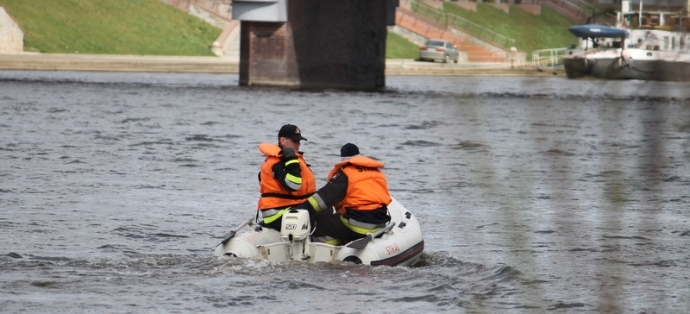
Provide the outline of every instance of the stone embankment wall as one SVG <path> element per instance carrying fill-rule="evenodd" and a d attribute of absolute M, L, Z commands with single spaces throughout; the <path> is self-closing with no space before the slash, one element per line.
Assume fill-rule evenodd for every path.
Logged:
<path fill-rule="evenodd" d="M 17 24 L 1 6 L 0 9 L 0 53 L 19 53 L 23 52 L 23 33 Z"/>

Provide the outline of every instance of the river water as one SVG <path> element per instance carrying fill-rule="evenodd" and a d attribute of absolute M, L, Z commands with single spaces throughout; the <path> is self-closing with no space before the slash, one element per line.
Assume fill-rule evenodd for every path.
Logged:
<path fill-rule="evenodd" d="M 310 91 L 238 87 L 238 75 L 1 71 L 0 82 L 0 313 L 80 312 L 139 313 L 241 312 L 248 313 L 542 313 L 683 313 L 690 309 L 690 90 L 685 83 L 496 77 L 387 77 L 386 89 L 378 92 Z M 363 153 L 384 161 L 392 195 L 419 217 L 426 243 L 422 260 L 413 267 L 375 267 L 346 264 L 275 263 L 212 257 L 213 248 L 230 229 L 254 215 L 258 192 L 257 173 L 262 159 L 257 144 L 276 141 L 277 129 L 286 122 L 298 125 L 308 140 L 301 145 L 321 187 L 344 142 L 354 142 Z"/>

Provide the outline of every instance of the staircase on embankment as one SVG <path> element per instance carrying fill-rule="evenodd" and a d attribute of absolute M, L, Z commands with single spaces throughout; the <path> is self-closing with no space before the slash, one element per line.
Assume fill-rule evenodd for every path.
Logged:
<path fill-rule="evenodd" d="M 450 25 L 437 22 L 425 16 L 399 6 L 396 11 L 396 25 L 412 32 L 425 38 L 432 38 L 448 40 L 454 44 L 458 49 L 467 53 L 469 62 L 523 62 L 525 58 L 525 53 L 516 52 L 483 40 L 476 37 Z"/>

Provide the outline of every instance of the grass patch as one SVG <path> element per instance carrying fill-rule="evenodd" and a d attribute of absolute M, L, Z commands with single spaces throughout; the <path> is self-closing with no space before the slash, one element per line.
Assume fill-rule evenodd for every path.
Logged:
<path fill-rule="evenodd" d="M 454 14 L 509 38 L 515 39 L 515 46 L 518 50 L 525 51 L 528 59 L 531 59 L 533 50 L 567 47 L 569 43 L 577 43 L 577 38 L 568 31 L 568 27 L 572 26 L 571 22 L 553 10 L 545 6 L 541 6 L 541 15 L 537 16 L 520 9 L 514 6 L 510 6 L 510 14 L 495 8 L 489 4 L 483 3 L 477 3 L 477 12 L 470 11 L 449 3 L 444 3 L 444 12 Z"/>
<path fill-rule="evenodd" d="M 24 50 L 47 53 L 75 53 L 98 54 L 196 56 L 214 56 L 209 47 L 222 31 L 201 20 L 158 0 L 0 0 L 0 5 L 15 19 L 24 33 Z M 526 52 L 529 60 L 533 50 L 564 47 L 578 40 L 566 30 L 572 23 L 544 5 L 540 17 L 511 6 L 509 15 L 484 3 L 478 3 L 476 13 L 445 2 L 444 11 L 464 18 L 505 36 L 516 40 L 515 47 Z M 399 35 L 388 32 L 386 44 L 386 59 L 418 59 L 418 46 Z"/>
<path fill-rule="evenodd" d="M 214 56 L 209 47 L 222 31 L 200 19 L 192 16 L 158 0 L 0 0 L 0 5 L 15 19 L 24 33 L 24 50 L 47 53 L 68 53 L 142 55 L 198 56 Z"/>
<path fill-rule="evenodd" d="M 399 35 L 391 32 L 388 32 L 386 44 L 386 59 L 417 59 L 419 56 L 419 46 Z"/>

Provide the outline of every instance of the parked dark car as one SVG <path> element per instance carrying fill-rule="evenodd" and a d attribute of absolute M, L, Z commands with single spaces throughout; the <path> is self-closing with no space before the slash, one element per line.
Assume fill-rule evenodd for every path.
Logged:
<path fill-rule="evenodd" d="M 430 39 L 423 45 L 425 46 L 420 47 L 419 56 L 420 61 L 433 61 L 440 60 L 445 63 L 449 63 L 452 59 L 453 62 L 458 63 L 459 59 L 459 53 L 457 48 L 450 42 L 446 40 L 434 39 Z"/>

